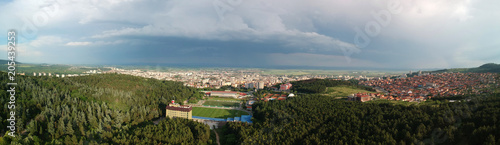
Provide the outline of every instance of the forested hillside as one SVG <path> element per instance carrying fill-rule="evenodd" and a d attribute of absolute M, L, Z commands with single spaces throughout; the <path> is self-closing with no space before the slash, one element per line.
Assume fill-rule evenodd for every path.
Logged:
<path fill-rule="evenodd" d="M 485 64 L 475 68 L 459 68 L 447 69 L 432 71 L 436 73 L 449 72 L 460 72 L 464 73 L 468 72 L 481 73 L 489 73 L 487 72 L 494 73 L 500 73 L 500 64 L 490 63 L 486 63 L 488 64 Z"/>
<path fill-rule="evenodd" d="M 369 87 L 362 86 L 358 85 L 358 81 L 356 80 L 351 80 L 347 81 L 341 80 L 321 79 L 312 79 L 308 80 L 292 82 L 292 91 L 295 91 L 301 93 L 321 93 L 325 92 L 327 87 L 331 87 L 342 86 L 342 85 L 347 86 L 351 86 L 369 91 L 375 91 L 375 90 Z"/>
<path fill-rule="evenodd" d="M 157 125 L 152 124 L 153 119 L 164 115 L 164 106 L 173 98 L 179 102 L 189 99 L 195 99 L 202 96 L 193 88 L 184 87 L 181 82 L 161 81 L 126 75 L 109 74 L 78 77 L 69 77 L 64 78 L 48 77 L 16 76 L 17 81 L 16 92 L 16 135 L 21 135 L 14 138 L 4 135 L 7 131 L 6 127 L 0 129 L 3 137 L 1 144 L 41 144 L 49 143 L 54 144 L 97 144 L 168 144 L 205 144 L 209 142 L 209 128 L 205 125 L 185 119 L 165 119 Z M 0 114 L 1 126 L 8 126 L 7 120 L 10 110 L 7 106 L 9 99 L 7 85 L 1 85 L 0 90 L 0 102 L 3 106 Z M 6 84 L 8 81 L 6 73 L 0 71 L 0 80 L 2 84 Z"/>
<path fill-rule="evenodd" d="M 227 144 L 347 144 L 351 145 L 362 144 L 429 144 L 433 143 L 440 144 L 499 144 L 500 132 L 498 131 L 500 123 L 500 94 L 492 94 L 487 96 L 474 96 L 470 102 L 442 103 L 437 102 L 436 105 L 415 105 L 407 106 L 382 103 L 366 103 L 346 101 L 319 95 L 304 95 L 283 101 L 259 102 L 253 105 L 255 122 L 252 126 L 240 123 L 230 123 L 223 129 L 227 139 L 223 142 Z"/>

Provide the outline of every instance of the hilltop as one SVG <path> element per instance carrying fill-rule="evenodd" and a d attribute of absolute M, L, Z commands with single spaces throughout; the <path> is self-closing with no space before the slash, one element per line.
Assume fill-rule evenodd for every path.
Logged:
<path fill-rule="evenodd" d="M 0 59 L 0 64 L 8 65 L 6 64 L 10 61 L 8 60 Z M 15 61 L 16 64 L 23 64 L 21 62 Z"/>
<path fill-rule="evenodd" d="M 111 69 L 99 66 L 86 66 L 80 65 L 58 64 L 36 63 L 24 63 L 17 61 L 16 62 L 16 72 L 19 73 L 33 74 L 34 73 L 42 73 L 63 74 L 79 74 L 92 70 L 103 71 L 107 71 Z M 7 64 L 9 60 L 6 60 L 0 59 L 0 66 L 4 66 L 7 67 Z"/>
<path fill-rule="evenodd" d="M 486 63 L 488 64 L 485 64 L 475 68 L 459 68 L 445 69 L 433 71 L 432 72 L 440 73 L 443 72 L 467 72 L 484 73 L 488 73 L 486 72 L 495 73 L 500 73 L 500 64 L 490 63 Z"/>

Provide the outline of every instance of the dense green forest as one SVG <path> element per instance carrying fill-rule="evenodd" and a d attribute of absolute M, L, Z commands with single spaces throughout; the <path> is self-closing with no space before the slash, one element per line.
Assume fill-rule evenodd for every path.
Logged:
<path fill-rule="evenodd" d="M 222 129 L 225 135 L 222 141 L 227 144 L 347 144 L 351 145 L 360 144 L 475 144 L 500 144 L 500 119 L 500 94 L 494 94 L 487 96 L 475 96 L 469 101 L 451 103 L 443 102 L 436 105 L 415 105 L 407 106 L 384 103 L 366 103 L 346 101 L 318 95 L 304 95 L 282 101 L 260 102 L 253 105 L 254 115 L 254 125 L 239 123 L 229 123 Z"/>
<path fill-rule="evenodd" d="M 0 85 L 0 102 L 3 106 L 0 115 L 0 123 L 2 136 L 0 144 L 135 144 L 205 144 L 210 143 L 209 136 L 209 127 L 200 123 L 185 119 L 164 119 L 156 125 L 151 121 L 164 115 L 164 107 L 170 100 L 174 99 L 180 102 L 190 99 L 200 99 L 202 95 L 195 88 L 184 87 L 181 82 L 163 81 L 126 75 L 113 74 L 89 75 L 88 76 L 59 78 L 51 77 L 16 76 L 16 111 L 16 137 L 13 138 L 7 135 L 8 119 L 10 110 L 7 105 L 9 98 L 6 85 Z M 0 71 L 0 80 L 2 84 L 8 84 L 7 73 Z"/>
<path fill-rule="evenodd" d="M 356 80 L 351 80 L 347 81 L 341 80 L 321 79 L 309 79 L 311 80 L 307 80 L 291 82 L 292 84 L 292 91 L 295 91 L 301 93 L 323 93 L 325 92 L 327 87 L 334 87 L 343 85 L 347 86 L 351 86 L 369 91 L 375 91 L 374 89 L 369 87 L 358 85 L 358 81 Z"/>

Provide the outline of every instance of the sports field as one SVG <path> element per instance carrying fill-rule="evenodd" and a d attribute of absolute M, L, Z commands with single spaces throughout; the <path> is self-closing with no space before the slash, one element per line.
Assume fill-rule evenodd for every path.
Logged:
<path fill-rule="evenodd" d="M 239 107 L 239 102 L 231 102 L 215 101 L 204 101 L 206 102 L 202 104 L 205 105 L 216 106 L 231 107 Z"/>
<path fill-rule="evenodd" d="M 205 108 L 202 107 L 193 107 L 193 110 L 192 115 L 195 116 L 205 117 L 218 118 L 227 118 L 238 117 L 242 115 L 248 115 L 248 113 L 243 111 L 226 109 Z"/>

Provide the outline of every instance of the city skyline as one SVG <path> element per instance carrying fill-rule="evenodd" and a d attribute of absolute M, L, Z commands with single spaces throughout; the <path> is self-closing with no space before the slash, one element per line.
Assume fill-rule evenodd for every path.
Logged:
<path fill-rule="evenodd" d="M 93 1 L 68 1 L 56 0 L 50 1 L 15 0 L 0 2 L 1 11 L 0 16 L 5 21 L 0 24 L 3 29 L 14 29 L 18 31 L 17 61 L 31 63 L 74 64 L 151 64 L 187 66 L 240 67 L 252 67 L 267 68 L 272 67 L 295 68 L 300 67 L 333 68 L 425 69 L 444 68 L 476 67 L 486 63 L 499 63 L 500 45 L 498 38 L 500 20 L 494 18 L 500 17 L 500 11 L 495 8 L 499 2 L 466 0 L 456 1 L 378 1 L 374 2 L 330 1 L 305 2 L 299 1 L 227 1 L 223 0 L 203 1 L 159 1 L 149 0 L 127 1 Z M 7 59 L 6 51 L 2 51 L 0 59 Z M 0 46 L 6 50 L 6 41 L 1 41 Z M 6 35 L 1 35 L 0 39 L 7 39 Z"/>

